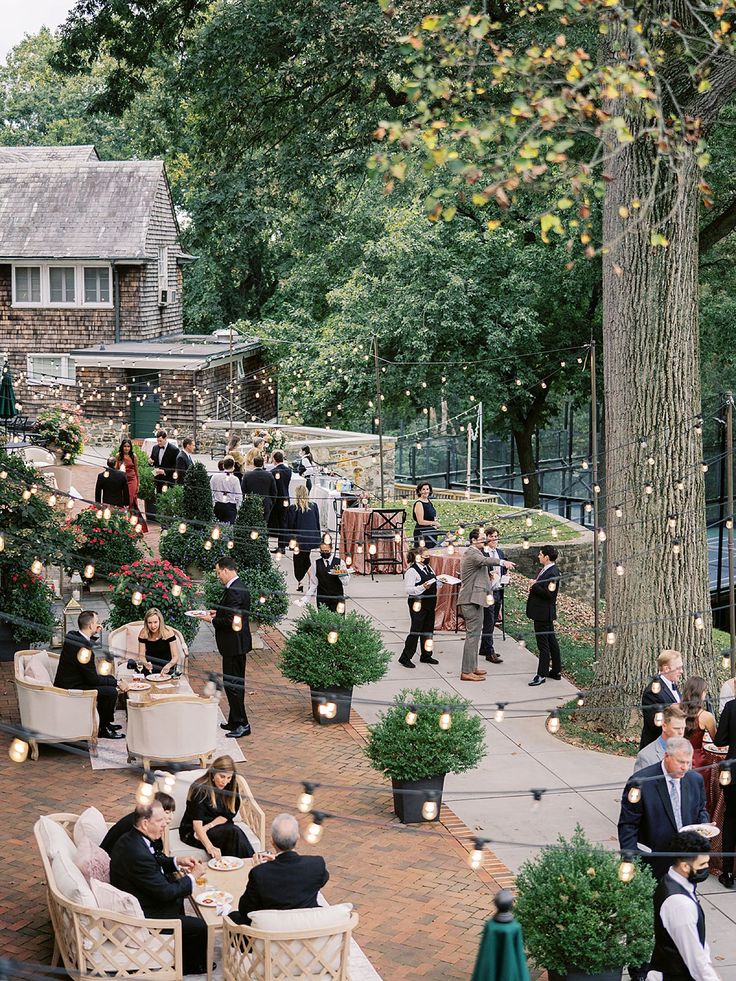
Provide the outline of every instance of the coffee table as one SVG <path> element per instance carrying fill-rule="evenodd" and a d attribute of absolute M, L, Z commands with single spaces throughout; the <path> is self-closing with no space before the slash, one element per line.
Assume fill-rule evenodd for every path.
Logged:
<path fill-rule="evenodd" d="M 194 902 L 193 895 L 212 889 L 228 891 L 233 896 L 232 909 L 236 910 L 239 899 L 245 889 L 250 871 L 254 864 L 254 859 L 245 859 L 243 868 L 231 871 L 218 871 L 208 868 L 206 872 L 207 882 L 202 886 L 195 885 L 193 890 L 192 903 L 196 913 L 207 926 L 207 979 L 211 981 L 216 932 L 222 931 L 222 915 L 218 914 L 215 908 L 203 907 Z"/>

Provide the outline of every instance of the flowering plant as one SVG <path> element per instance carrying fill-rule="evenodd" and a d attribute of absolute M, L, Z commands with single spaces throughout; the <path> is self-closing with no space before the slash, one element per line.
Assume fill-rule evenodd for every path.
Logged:
<path fill-rule="evenodd" d="M 83 538 L 81 549 L 82 554 L 74 557 L 70 567 L 82 571 L 88 563 L 94 564 L 96 574 L 106 576 L 123 566 L 142 558 L 150 550 L 130 521 L 128 512 L 118 508 L 103 508 L 91 506 L 68 520 L 82 532 Z"/>
<path fill-rule="evenodd" d="M 263 433 L 264 445 L 269 454 L 278 449 L 283 449 L 286 445 L 286 437 L 282 430 L 278 429 L 270 429 Z"/>
<path fill-rule="evenodd" d="M 8 573 L 7 579 L 6 600 L 7 620 L 11 628 L 15 642 L 25 643 L 48 642 L 52 637 L 56 624 L 56 619 L 53 612 L 54 590 L 43 578 L 23 569 Z"/>
<path fill-rule="evenodd" d="M 83 451 L 85 435 L 82 420 L 75 407 L 63 404 L 57 407 L 44 410 L 39 413 L 36 429 L 37 437 L 48 444 L 48 448 L 59 453 L 62 465 L 72 465 Z"/>
<path fill-rule="evenodd" d="M 189 644 L 196 635 L 199 624 L 197 620 L 186 616 L 185 611 L 195 608 L 195 589 L 189 576 L 169 561 L 158 559 L 145 559 L 122 566 L 119 571 L 110 575 L 113 585 L 110 615 L 106 624 L 109 628 L 116 628 L 130 622 L 141 620 L 148 608 L 155 607 L 160 610 L 167 624 L 179 630 Z"/>

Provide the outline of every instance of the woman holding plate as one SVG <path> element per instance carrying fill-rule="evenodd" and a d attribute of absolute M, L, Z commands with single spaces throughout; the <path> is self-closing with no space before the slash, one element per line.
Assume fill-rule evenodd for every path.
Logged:
<path fill-rule="evenodd" d="M 194 847 L 203 848 L 211 858 L 220 859 L 223 855 L 241 858 L 248 858 L 254 856 L 254 850 L 243 830 L 234 823 L 240 809 L 240 798 L 234 761 L 228 754 L 215 759 L 205 774 L 193 782 L 189 791 L 186 807 L 179 830 L 181 840 Z"/>
<path fill-rule="evenodd" d="M 437 579 L 423 552 L 419 550 L 410 550 L 407 555 L 408 568 L 404 574 L 411 624 L 409 633 L 398 662 L 408 668 L 415 668 L 412 658 L 416 652 L 417 644 L 420 640 L 422 647 L 420 658 L 421 662 L 432 664 L 440 663 L 432 655 L 434 623 L 437 594 Z"/>

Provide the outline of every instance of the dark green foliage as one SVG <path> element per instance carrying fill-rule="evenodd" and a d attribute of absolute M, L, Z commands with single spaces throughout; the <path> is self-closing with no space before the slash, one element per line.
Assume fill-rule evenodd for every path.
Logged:
<path fill-rule="evenodd" d="M 319 690 L 334 687 L 348 687 L 379 681 L 386 673 L 392 655 L 384 646 L 381 635 L 369 618 L 350 611 L 344 617 L 324 608 L 308 607 L 296 623 L 294 631 L 288 636 L 281 654 L 280 668 L 285 677 Z M 331 645 L 327 638 L 332 629 L 338 632 L 337 642 Z"/>
<path fill-rule="evenodd" d="M 186 521 L 213 522 L 213 510 L 212 495 L 209 476 L 203 464 L 195 462 L 186 472 L 183 485 L 184 491 L 183 512 L 182 516 Z"/>
<path fill-rule="evenodd" d="M 370 736 L 365 751 L 373 767 L 391 778 L 402 780 L 424 779 L 447 773 L 459 773 L 476 767 L 486 754 L 485 737 L 482 719 L 468 711 L 470 703 L 462 697 L 437 690 L 404 689 L 395 696 L 394 705 L 380 715 L 378 723 L 370 728 Z M 452 725 L 446 731 L 439 727 L 439 718 L 446 705 L 452 709 Z M 407 709 L 410 705 L 415 707 L 417 718 L 415 725 L 408 725 L 406 721 Z"/>
<path fill-rule="evenodd" d="M 590 843 L 579 824 L 569 842 L 560 836 L 556 845 L 544 848 L 539 855 L 522 866 L 516 880 L 518 893 L 515 912 L 522 926 L 527 950 L 537 965 L 564 975 L 568 970 L 594 974 L 632 964 L 644 964 L 651 954 L 653 939 L 652 897 L 655 885 L 649 869 L 639 865 L 631 882 L 625 883 L 618 879 L 619 854 Z"/>
<path fill-rule="evenodd" d="M 39 576 L 34 575 L 25 569 L 8 573 L 7 586 L 1 601 L 15 641 L 26 643 L 48 643 L 51 639 L 56 623 L 56 619 L 53 612 L 54 593 L 52 587 Z"/>
<path fill-rule="evenodd" d="M 274 626 L 287 614 L 289 602 L 285 577 L 281 571 L 272 566 L 269 570 L 255 569 L 247 569 L 239 572 L 240 579 L 248 586 L 251 598 L 251 606 L 250 619 L 251 623 Z M 223 586 L 213 572 L 208 572 L 204 579 L 205 606 L 210 609 L 219 602 L 223 592 Z M 265 603 L 260 603 L 260 597 L 265 597 Z"/>
<path fill-rule="evenodd" d="M 254 495 L 245 495 L 239 509 L 234 527 L 235 546 L 232 553 L 239 570 L 254 569 L 269 570 L 272 566 L 268 544 L 267 528 L 265 524 L 262 499 Z M 257 531 L 257 538 L 251 537 Z"/>
<path fill-rule="evenodd" d="M 173 525 L 169 530 L 162 534 L 159 547 L 160 556 L 179 568 L 187 569 L 191 566 L 195 566 L 201 570 L 206 571 L 214 569 L 215 562 L 228 552 L 226 540 L 223 536 L 217 541 L 212 540 L 207 530 L 189 526 L 184 533 L 179 533 L 177 525 Z M 210 548 L 205 548 L 205 543 L 210 541 Z"/>
<path fill-rule="evenodd" d="M 142 501 L 153 501 L 155 497 L 155 487 L 153 471 L 148 457 L 139 446 L 134 445 L 133 449 L 137 461 L 139 481 L 138 499 Z"/>
<path fill-rule="evenodd" d="M 88 561 L 94 563 L 96 575 L 106 576 L 118 570 L 121 566 L 134 562 L 150 551 L 144 540 L 130 523 L 128 511 L 118 508 L 111 509 L 109 519 L 99 515 L 100 507 L 90 506 L 78 514 L 74 520 L 74 525 L 80 529 L 84 536 L 84 542 L 79 548 L 79 553 L 69 567 L 82 573 Z"/>
<path fill-rule="evenodd" d="M 184 518 L 184 500 L 185 492 L 184 487 L 179 484 L 168 489 L 165 494 L 160 494 L 156 502 L 156 511 L 157 519 L 164 527 L 168 527 L 172 522 L 177 522 Z"/>
<path fill-rule="evenodd" d="M 186 611 L 197 607 L 195 589 L 189 576 L 166 560 L 150 559 L 123 566 L 118 573 L 113 575 L 114 586 L 110 601 L 110 614 L 106 624 L 111 630 L 127 623 L 142 620 L 147 609 L 154 607 L 160 610 L 167 624 L 179 630 L 188 644 L 192 642 L 199 629 L 199 621 L 186 615 Z M 137 588 L 142 594 L 142 602 L 138 605 L 133 604 L 132 597 Z M 172 591 L 174 584 L 181 587 L 181 593 L 176 597 Z"/>

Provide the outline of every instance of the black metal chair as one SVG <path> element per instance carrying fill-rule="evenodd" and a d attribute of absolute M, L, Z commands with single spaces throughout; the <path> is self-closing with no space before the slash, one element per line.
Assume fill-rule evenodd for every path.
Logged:
<path fill-rule="evenodd" d="M 373 580 L 375 572 L 385 572 L 387 566 L 392 573 L 403 574 L 404 568 L 404 526 L 407 512 L 403 509 L 372 509 L 366 522 L 364 535 L 367 555 L 367 563 Z"/>

